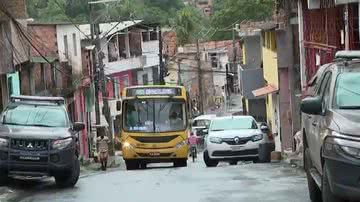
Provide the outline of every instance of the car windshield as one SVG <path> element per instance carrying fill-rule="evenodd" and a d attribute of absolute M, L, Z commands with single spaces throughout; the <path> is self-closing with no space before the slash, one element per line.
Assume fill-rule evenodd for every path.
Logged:
<path fill-rule="evenodd" d="M 185 101 L 164 99 L 148 99 L 146 100 L 135 100 L 127 101 L 125 105 L 125 115 L 124 122 L 125 130 L 133 132 L 147 132 L 151 133 L 156 132 L 163 132 L 178 131 L 185 130 L 187 126 L 187 122 L 185 106 Z"/>
<path fill-rule="evenodd" d="M 211 124 L 211 131 L 218 131 L 231 130 L 250 129 L 258 129 L 258 127 L 255 121 L 251 118 L 227 118 L 225 119 L 219 119 L 213 120 L 213 122 Z"/>
<path fill-rule="evenodd" d="M 356 72 L 348 72 L 346 73 L 342 73 L 338 76 L 336 84 L 335 103 L 336 106 L 341 109 L 355 109 L 360 108 L 360 73 Z"/>
<path fill-rule="evenodd" d="M 210 120 L 195 120 L 193 124 L 193 127 L 202 127 L 203 126 L 208 127 L 210 124 Z"/>
<path fill-rule="evenodd" d="M 14 105 L 10 106 L 5 110 L 3 118 L 2 123 L 6 125 L 15 125 L 28 126 L 49 127 L 66 127 L 68 123 L 66 114 L 65 110 L 60 107 L 56 106 L 38 105 L 33 105 L 22 104 L 18 105 Z"/>

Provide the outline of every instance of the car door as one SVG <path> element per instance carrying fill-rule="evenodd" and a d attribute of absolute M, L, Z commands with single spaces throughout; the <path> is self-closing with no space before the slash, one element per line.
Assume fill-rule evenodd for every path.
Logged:
<path fill-rule="evenodd" d="M 309 143 L 310 152 L 313 163 L 313 165 L 318 169 L 316 170 L 321 171 L 321 149 L 322 141 L 321 134 L 324 130 L 321 128 L 325 126 L 324 125 L 327 106 L 329 102 L 329 93 L 330 89 L 329 87 L 331 79 L 331 75 L 332 75 L 331 71 L 327 71 L 323 76 L 319 87 L 316 92 L 316 96 L 320 96 L 323 104 L 323 113 L 319 115 L 313 115 L 311 121 L 310 126 L 310 130 Z"/>

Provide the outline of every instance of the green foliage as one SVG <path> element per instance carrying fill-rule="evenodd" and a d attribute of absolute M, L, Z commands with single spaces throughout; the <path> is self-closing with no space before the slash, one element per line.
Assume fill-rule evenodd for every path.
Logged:
<path fill-rule="evenodd" d="M 122 20 L 128 20 L 141 19 L 148 23 L 160 23 L 163 25 L 170 25 L 170 20 L 177 11 L 183 7 L 182 0 L 121 0 L 117 3 L 110 3 L 106 5 L 94 5 L 95 15 L 99 21 Z M 69 21 L 68 17 L 73 21 L 80 22 L 84 22 L 88 21 L 90 13 L 89 10 L 88 0 L 27 0 L 27 8 L 29 16 L 40 21 L 48 21 L 50 22 L 63 20 L 64 21 Z M 60 9 L 56 2 L 57 2 L 62 5 Z"/>
<path fill-rule="evenodd" d="M 194 40 L 198 39 L 202 36 L 199 36 L 201 29 L 201 25 L 203 20 L 203 16 L 200 13 L 196 8 L 190 6 L 186 6 L 186 7 L 179 11 L 178 12 L 172 24 L 175 29 L 177 36 L 178 44 L 181 45 L 185 45 L 183 44 L 194 42 Z"/>
<path fill-rule="evenodd" d="M 255 21 L 264 20 L 270 18 L 272 14 L 274 6 L 274 0 L 214 0 L 214 13 L 211 18 L 211 22 L 212 26 L 222 29 L 226 29 L 231 28 L 234 24 L 239 23 L 245 20 L 251 21 Z M 231 31 L 225 32 L 227 31 L 221 30 L 223 31 L 218 33 L 214 35 L 213 39 L 227 39 L 231 38 Z"/>

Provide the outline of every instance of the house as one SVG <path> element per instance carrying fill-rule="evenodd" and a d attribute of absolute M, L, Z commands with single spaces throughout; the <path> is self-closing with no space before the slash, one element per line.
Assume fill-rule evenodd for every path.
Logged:
<path fill-rule="evenodd" d="M 205 111 L 210 110 L 214 105 L 216 98 L 223 98 L 223 95 L 226 88 L 230 89 L 229 91 L 234 92 L 235 80 L 236 72 L 231 70 L 229 63 L 230 58 L 233 58 L 233 41 L 211 41 L 207 42 L 199 43 L 201 74 L 201 83 L 203 87 L 204 107 Z M 168 66 L 172 83 L 178 83 L 184 85 L 188 90 L 193 101 L 199 102 L 200 98 L 199 89 L 197 57 L 197 51 L 196 44 L 187 44 L 178 48 L 176 55 L 176 62 L 169 65 Z M 240 46 L 236 43 L 238 59 L 241 54 Z M 181 82 L 177 82 L 177 80 L 181 80 Z M 228 70 L 228 75 L 226 74 Z"/>
<path fill-rule="evenodd" d="M 192 5 L 201 10 L 205 16 L 211 16 L 212 12 L 213 2 L 212 0 L 184 0 L 184 4 L 187 5 Z"/>
<path fill-rule="evenodd" d="M 1 10 L 7 10 L 17 21 L 12 20 L 6 15 L 0 11 L 0 81 L 0 111 L 2 111 L 6 106 L 11 95 L 16 95 L 20 93 L 19 85 L 20 87 L 19 75 L 18 70 L 22 68 L 29 60 L 29 46 L 27 43 L 23 43 L 24 39 L 24 35 L 21 33 L 20 29 L 26 29 L 27 24 L 26 17 L 26 7 L 25 0 L 5 0 L 0 3 Z"/>
<path fill-rule="evenodd" d="M 263 41 L 260 26 L 264 23 L 268 22 L 245 22 L 247 23 L 242 23 L 239 32 L 239 36 L 243 39 L 241 40 L 242 50 L 242 60 L 241 64 L 238 69 L 240 92 L 242 96 L 243 103 L 243 113 L 253 116 L 257 121 L 262 122 L 266 122 L 266 100 L 263 96 L 255 97 L 252 92 L 253 91 L 264 86 L 263 66 L 262 53 L 262 43 Z"/>
<path fill-rule="evenodd" d="M 299 41 L 297 17 L 297 5 L 295 1 L 286 1 L 280 4 L 278 1 L 273 20 L 269 21 L 251 23 L 256 28 L 251 31 L 260 32 L 262 48 L 261 52 L 262 60 L 262 65 L 264 80 L 264 86 L 254 90 L 252 92 L 255 97 L 265 97 L 266 107 L 266 119 L 271 131 L 275 135 L 276 150 L 283 152 L 294 151 L 294 136 L 300 128 L 300 96 L 301 91 L 300 86 L 300 78 L 299 51 L 296 51 Z M 247 56 L 250 53 L 245 53 L 245 61 L 249 63 Z M 245 22 L 244 26 L 247 27 Z"/>
<path fill-rule="evenodd" d="M 30 22 L 27 31 L 31 38 L 33 46 L 30 52 L 30 63 L 20 71 L 21 89 L 21 94 L 28 95 L 53 96 L 61 96 L 65 98 L 65 103 L 70 115 L 70 120 L 75 121 L 84 122 L 86 126 L 84 130 L 80 132 L 80 147 L 81 155 L 86 158 L 89 156 L 89 146 L 88 139 L 89 121 L 88 123 L 89 114 L 86 113 L 85 93 L 88 87 L 86 83 L 91 75 L 84 74 L 82 64 L 82 53 L 80 37 L 81 33 L 73 24 L 66 22 L 48 23 Z"/>
<path fill-rule="evenodd" d="M 299 44 L 301 69 L 301 78 L 302 90 L 306 89 L 307 84 L 320 66 L 333 61 L 336 52 L 340 50 L 360 50 L 359 35 L 359 1 L 355 0 L 325 0 L 297 0 L 298 8 L 299 38 L 302 43 Z"/>

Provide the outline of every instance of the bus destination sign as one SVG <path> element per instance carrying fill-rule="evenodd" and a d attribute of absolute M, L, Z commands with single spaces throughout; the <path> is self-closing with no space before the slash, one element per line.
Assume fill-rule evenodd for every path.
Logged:
<path fill-rule="evenodd" d="M 132 89 L 128 89 L 127 94 L 127 96 L 180 96 L 181 94 L 181 89 L 179 88 L 136 88 Z"/>

